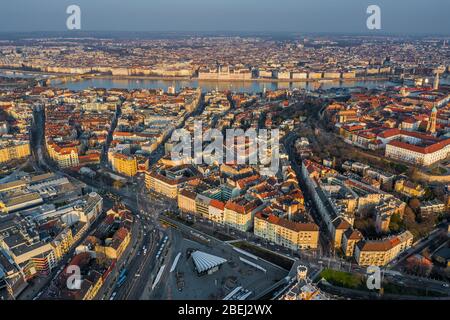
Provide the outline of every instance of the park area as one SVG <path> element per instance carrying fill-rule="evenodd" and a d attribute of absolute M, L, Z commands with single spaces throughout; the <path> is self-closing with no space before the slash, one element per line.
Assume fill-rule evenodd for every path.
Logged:
<path fill-rule="evenodd" d="M 348 289 L 357 290 L 368 292 L 373 290 L 369 290 L 366 284 L 366 277 L 360 274 L 351 273 L 333 270 L 331 269 L 324 269 L 315 280 L 325 279 L 329 283 L 334 286 Z M 383 281 L 382 288 L 384 294 L 398 295 L 402 296 L 427 297 L 447 297 L 444 294 L 424 288 L 419 288 L 401 285 L 385 281 Z"/>

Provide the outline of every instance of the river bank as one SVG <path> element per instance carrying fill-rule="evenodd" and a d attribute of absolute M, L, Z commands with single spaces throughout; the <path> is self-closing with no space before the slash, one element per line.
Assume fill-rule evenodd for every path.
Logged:
<path fill-rule="evenodd" d="M 83 75 L 84 78 L 108 79 L 115 80 L 150 80 L 173 81 L 187 81 L 210 82 L 255 82 L 264 82 L 268 83 L 273 82 L 286 82 L 290 83 L 305 82 L 316 82 L 320 83 L 325 82 L 337 82 L 335 81 L 344 82 L 371 81 L 389 81 L 390 78 L 385 76 L 381 77 L 367 76 L 369 77 L 343 78 L 332 78 L 310 79 L 288 79 L 262 78 L 240 79 L 201 79 L 197 77 L 176 77 L 156 76 L 134 75 L 125 76 L 103 75 Z"/>
<path fill-rule="evenodd" d="M 307 78 L 289 79 L 263 78 L 239 79 L 202 79 L 198 77 L 159 76 L 153 75 L 114 75 L 93 73 L 91 74 L 79 74 L 59 73 L 55 73 L 31 70 L 0 68 L 0 74 L 4 74 L 7 76 L 34 75 L 38 75 L 50 77 L 60 77 L 75 78 L 72 80 L 91 79 L 100 79 L 123 80 L 149 80 L 172 81 L 188 81 L 211 82 L 256 82 L 287 82 L 293 83 L 312 82 L 316 82 L 320 83 L 327 82 L 346 82 L 369 81 L 389 81 L 391 77 L 385 76 L 369 76 L 350 78 L 329 78 L 311 79 Z"/>

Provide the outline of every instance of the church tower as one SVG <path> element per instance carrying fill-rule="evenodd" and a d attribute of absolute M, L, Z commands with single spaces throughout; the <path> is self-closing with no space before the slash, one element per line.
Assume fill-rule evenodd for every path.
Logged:
<path fill-rule="evenodd" d="M 437 111 L 436 107 L 433 107 L 431 114 L 429 118 L 427 131 L 432 134 L 436 133 L 436 129 L 437 115 Z"/>
<path fill-rule="evenodd" d="M 436 73 L 435 76 L 433 84 L 433 90 L 438 90 L 439 88 L 439 84 L 440 80 L 439 77 L 439 73 Z"/>

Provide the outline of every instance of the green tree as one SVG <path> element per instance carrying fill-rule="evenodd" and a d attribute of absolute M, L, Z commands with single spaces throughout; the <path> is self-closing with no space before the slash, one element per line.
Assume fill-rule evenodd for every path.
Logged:
<path fill-rule="evenodd" d="M 416 198 L 414 198 L 409 201 L 409 205 L 413 211 L 417 214 L 417 213 L 420 208 L 420 204 L 421 206 L 420 200 Z"/>

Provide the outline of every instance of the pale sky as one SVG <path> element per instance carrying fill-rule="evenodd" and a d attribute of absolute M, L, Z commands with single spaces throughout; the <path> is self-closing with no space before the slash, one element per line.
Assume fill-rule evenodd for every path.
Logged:
<path fill-rule="evenodd" d="M 367 7 L 373 3 L 381 7 L 382 30 L 373 32 L 412 34 L 450 34 L 450 0 L 94 0 L 93 0 L 1 0 L 0 5 L 0 31 L 66 31 L 66 8 L 73 4 L 79 5 L 81 9 L 82 30 L 87 31 L 272 31 L 354 33 L 370 33 L 366 27 Z"/>

